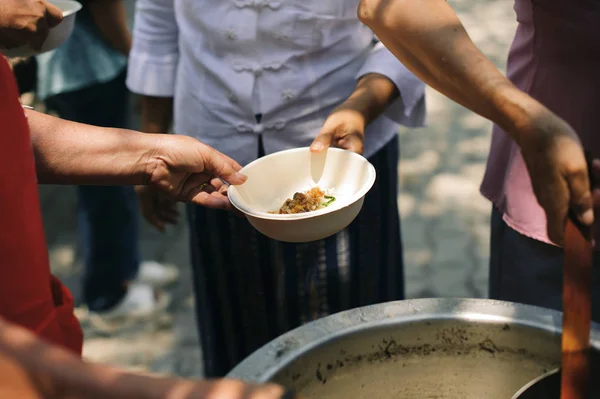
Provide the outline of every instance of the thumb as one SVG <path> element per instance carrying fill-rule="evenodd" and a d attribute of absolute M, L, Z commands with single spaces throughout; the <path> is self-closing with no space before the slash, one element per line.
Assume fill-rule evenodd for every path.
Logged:
<path fill-rule="evenodd" d="M 63 13 L 59 8 L 52 4 L 48 2 L 46 2 L 46 12 L 45 16 L 47 23 L 50 28 L 52 28 L 56 26 L 62 21 L 63 17 Z"/>
<path fill-rule="evenodd" d="M 211 148 L 209 151 L 204 152 L 204 171 L 223 180 L 232 185 L 242 185 L 247 179 L 248 177 L 238 172 L 242 167 L 236 162 L 230 158 Z"/>
<path fill-rule="evenodd" d="M 577 171 L 567 175 L 567 181 L 570 193 L 570 206 L 579 222 L 586 226 L 592 225 L 594 221 L 593 200 L 587 168 L 582 167 Z"/>
<path fill-rule="evenodd" d="M 313 141 L 310 147 L 310 151 L 318 153 L 327 150 L 332 144 L 334 137 L 334 132 L 327 132 L 321 131 Z"/>

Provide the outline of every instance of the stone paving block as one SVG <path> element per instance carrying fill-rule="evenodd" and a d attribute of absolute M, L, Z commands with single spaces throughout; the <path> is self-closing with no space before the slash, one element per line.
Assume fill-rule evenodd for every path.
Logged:
<path fill-rule="evenodd" d="M 430 298 L 435 297 L 430 287 L 430 283 L 427 279 L 423 278 L 407 278 L 405 286 L 405 295 L 407 299 L 422 298 Z"/>
<path fill-rule="evenodd" d="M 443 297 L 472 297 L 474 293 L 469 290 L 466 283 L 467 279 L 467 268 L 454 262 L 442 262 L 432 264 L 430 268 L 436 272 L 431 274 L 431 287 L 436 296 Z"/>
<path fill-rule="evenodd" d="M 471 245 L 471 241 L 469 236 L 463 232 L 457 231 L 455 236 L 444 236 L 435 238 L 433 243 L 434 247 L 432 261 L 433 264 L 446 263 L 454 263 L 457 267 L 466 268 L 470 266 L 472 261 L 469 257 L 469 250 Z"/>

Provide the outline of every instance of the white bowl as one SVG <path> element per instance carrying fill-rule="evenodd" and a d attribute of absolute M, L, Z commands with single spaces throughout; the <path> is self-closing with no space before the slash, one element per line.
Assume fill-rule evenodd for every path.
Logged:
<path fill-rule="evenodd" d="M 27 57 L 53 50 L 62 45 L 69 37 L 73 31 L 76 13 L 82 8 L 82 5 L 76 1 L 70 0 L 48 0 L 48 2 L 56 6 L 63 11 L 63 19 L 60 24 L 50 29 L 49 33 L 40 50 L 38 52 L 28 45 L 24 45 L 13 49 L 0 49 L 1 53 L 10 58 L 21 57 Z"/>
<path fill-rule="evenodd" d="M 319 154 L 311 153 L 308 147 L 278 152 L 258 159 L 244 167 L 241 172 L 249 177 L 243 185 L 229 187 L 229 197 L 233 206 L 245 214 L 250 223 L 261 233 L 275 240 L 297 243 L 319 240 L 340 232 L 354 220 L 362 208 L 364 197 L 374 184 L 376 176 L 375 168 L 362 156 L 349 151 L 333 148 Z M 297 214 L 272 214 L 268 212 L 278 211 L 285 200 L 292 197 L 295 192 L 303 192 L 315 186 L 319 187 L 335 197 L 335 201 L 325 208 L 315 211 Z"/>

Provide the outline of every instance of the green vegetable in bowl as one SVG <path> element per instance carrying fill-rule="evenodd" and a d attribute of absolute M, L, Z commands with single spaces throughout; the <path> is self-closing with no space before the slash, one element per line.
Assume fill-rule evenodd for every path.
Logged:
<path fill-rule="evenodd" d="M 326 195 L 324 197 L 325 201 L 326 200 L 323 205 L 325 207 L 329 206 L 330 204 L 334 202 L 336 198 L 332 196 Z"/>

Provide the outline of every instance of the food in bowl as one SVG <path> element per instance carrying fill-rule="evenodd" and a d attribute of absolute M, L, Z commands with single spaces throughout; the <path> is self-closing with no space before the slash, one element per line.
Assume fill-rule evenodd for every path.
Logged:
<path fill-rule="evenodd" d="M 356 218 L 362 207 L 365 196 L 375 182 L 376 174 L 374 166 L 365 158 L 353 152 L 333 147 L 322 153 L 313 153 L 308 146 L 278 152 L 260 158 L 245 166 L 240 172 L 249 178 L 243 185 L 228 187 L 228 195 L 232 205 L 244 214 L 252 226 L 268 237 L 281 242 L 299 243 L 312 242 L 331 236 L 343 230 Z M 318 210 L 291 214 L 279 214 L 278 209 L 295 193 L 305 191 L 318 186 L 326 195 L 336 197 L 327 207 Z"/>
<path fill-rule="evenodd" d="M 329 206 L 336 198 L 328 194 L 317 186 L 310 189 L 304 192 L 296 192 L 292 198 L 288 198 L 280 208 L 278 211 L 271 211 L 270 214 L 296 214 L 319 210 Z"/>

